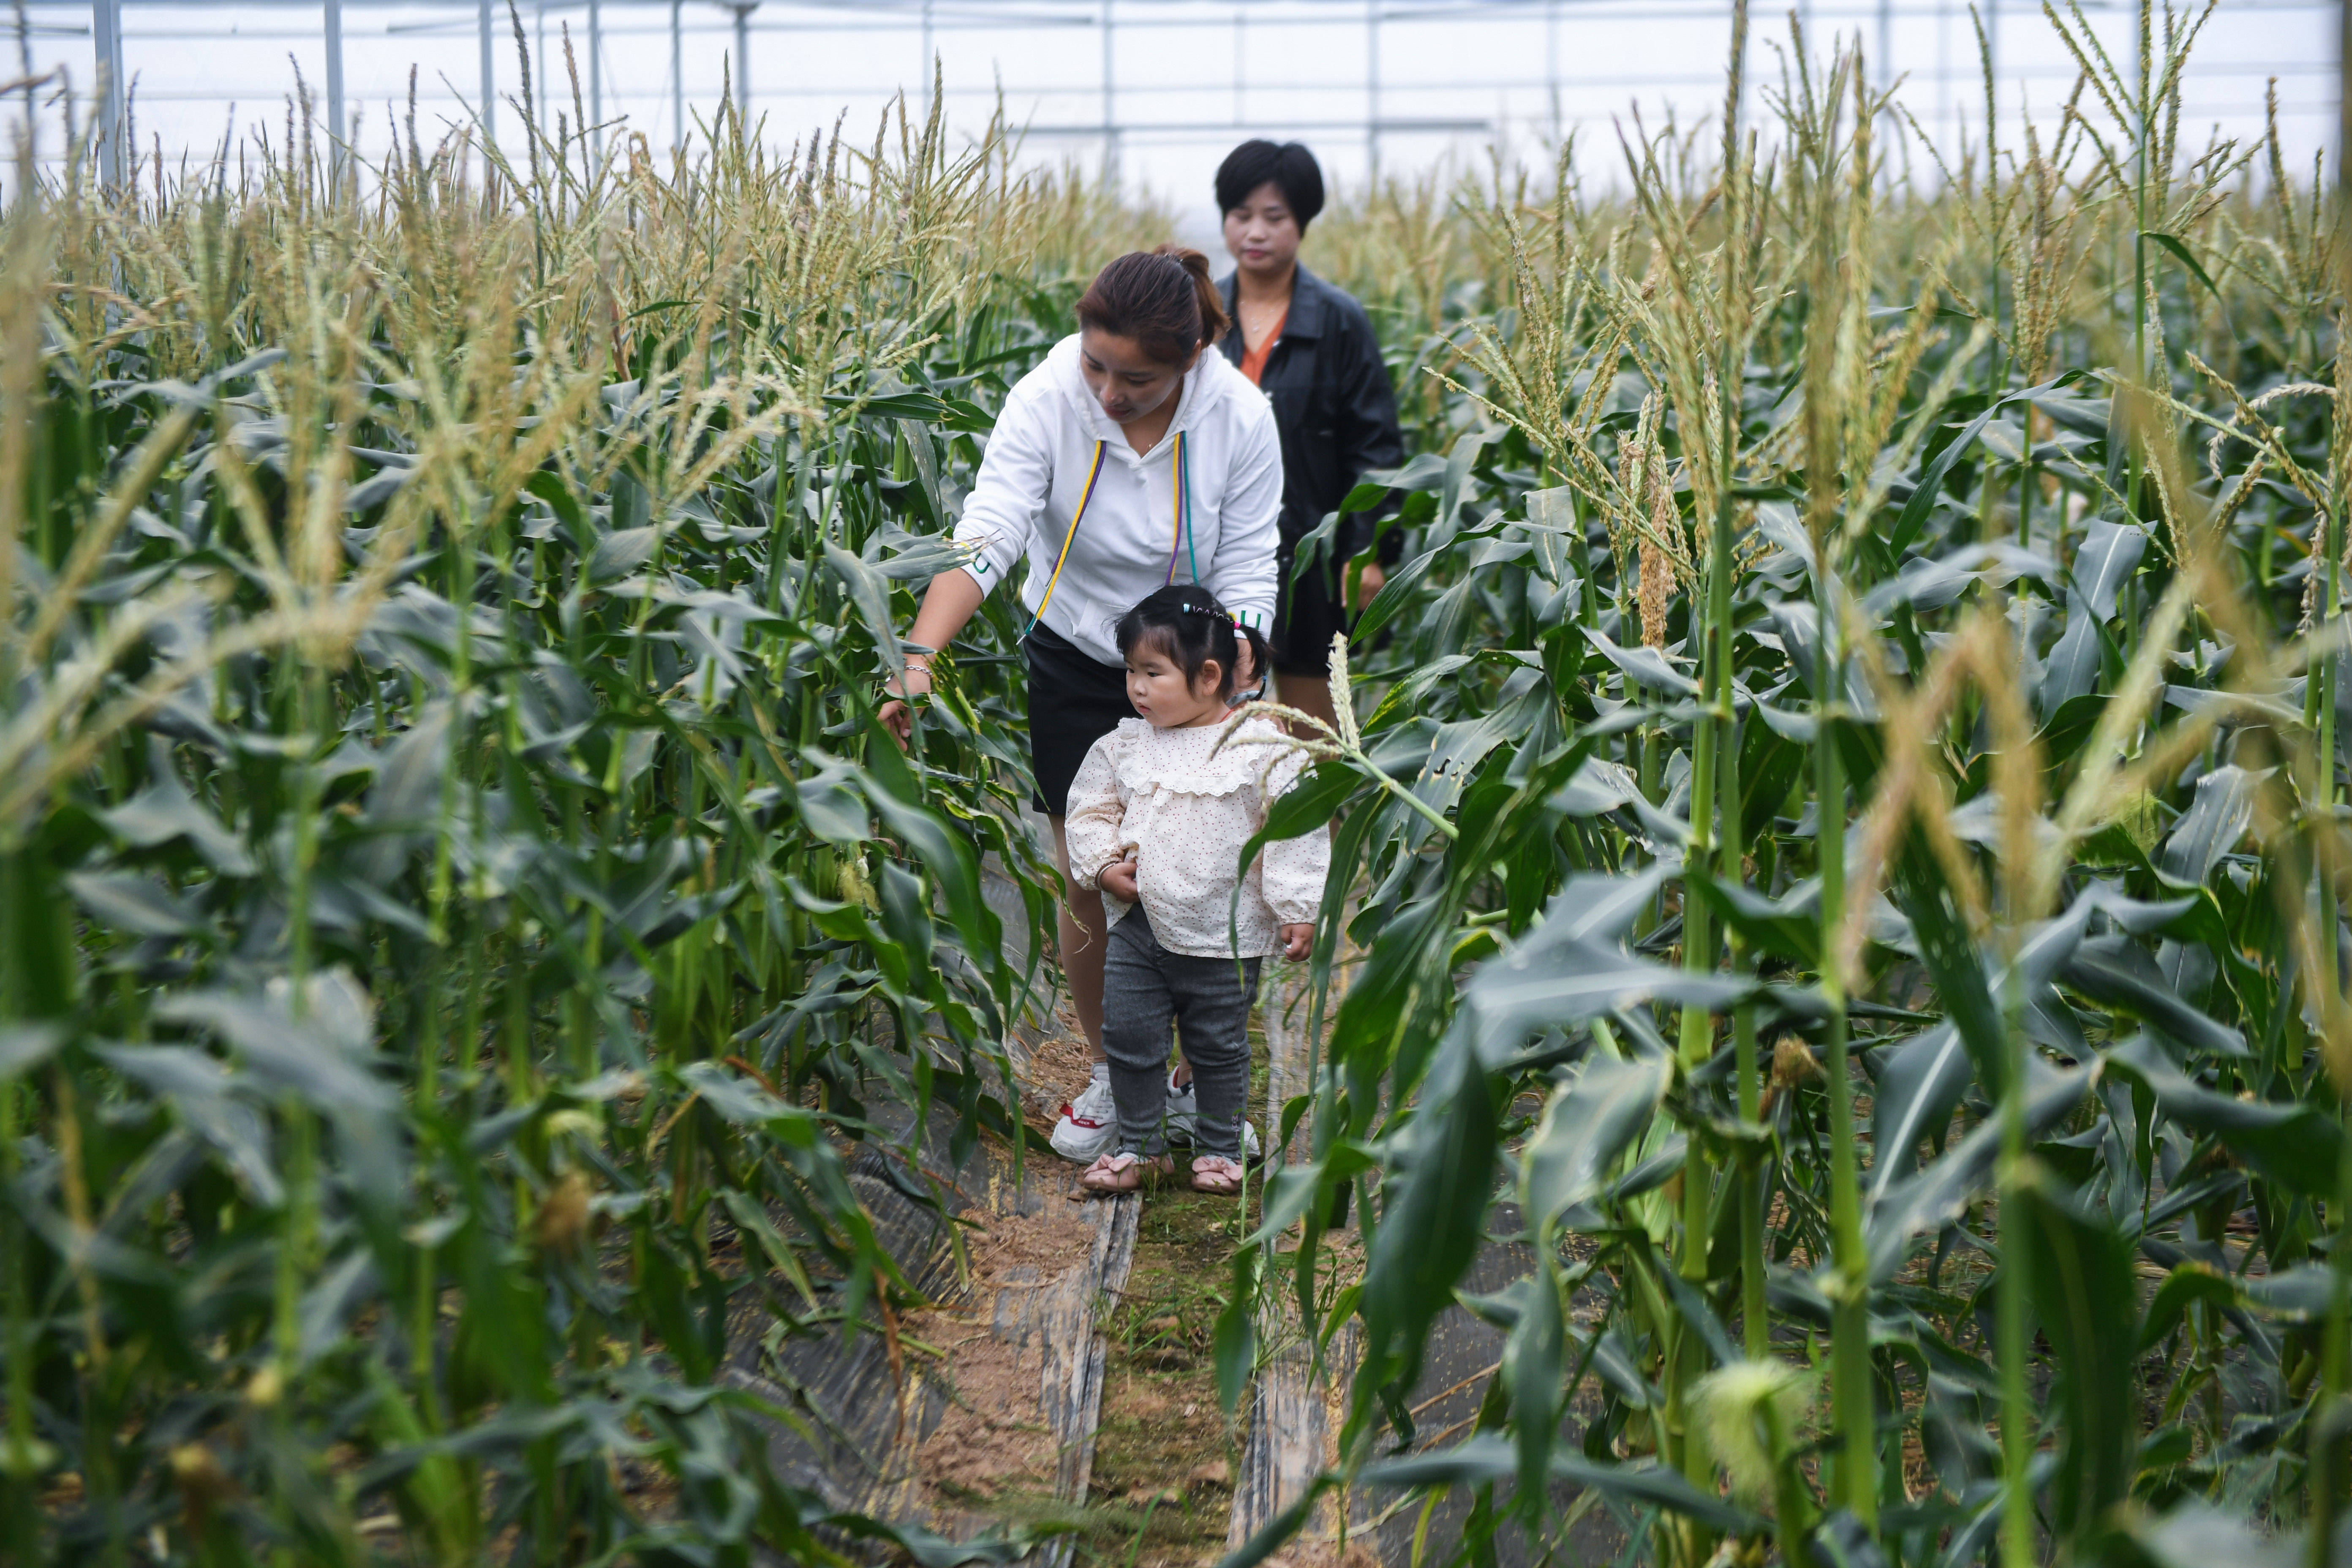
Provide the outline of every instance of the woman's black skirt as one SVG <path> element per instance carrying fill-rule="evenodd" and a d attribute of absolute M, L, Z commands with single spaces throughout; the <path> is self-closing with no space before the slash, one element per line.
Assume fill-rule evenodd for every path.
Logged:
<path fill-rule="evenodd" d="M 1037 793 L 1033 801 L 1035 809 L 1055 818 L 1066 816 L 1069 789 L 1093 742 L 1114 730 L 1120 721 L 1136 716 L 1126 692 L 1126 667 L 1102 664 L 1042 623 L 1024 640 L 1028 669 L 1028 719 Z"/>

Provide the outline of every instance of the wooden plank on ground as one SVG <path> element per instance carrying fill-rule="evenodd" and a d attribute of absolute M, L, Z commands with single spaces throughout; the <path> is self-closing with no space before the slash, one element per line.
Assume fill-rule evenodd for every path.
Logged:
<path fill-rule="evenodd" d="M 1134 1254 L 1139 1199 L 1082 1199 L 1075 1167 L 1034 1150 L 1016 1167 L 1010 1146 L 985 1137 L 959 1171 L 940 1172 L 933 1163 L 952 1132 L 953 1110 L 940 1106 L 919 1142 L 903 1110 L 853 1161 L 851 1180 L 884 1246 L 935 1308 L 906 1318 L 898 1333 L 947 1352 L 934 1359 L 891 1342 L 870 1323 L 858 1331 L 772 1343 L 772 1316 L 748 1293 L 730 1323 L 729 1363 L 720 1379 L 795 1412 L 803 1428 L 775 1427 L 769 1459 L 781 1480 L 815 1491 L 833 1509 L 921 1524 L 953 1540 L 1003 1532 L 1008 1516 L 1034 1516 L 1045 1500 L 1068 1509 L 1087 1500 L 1108 1349 L 1098 1315 L 1123 1291 Z M 1025 1021 L 1009 1045 L 1018 1066 L 1051 1025 Z M 1067 1537 L 1052 1539 L 1031 1558 L 1038 1568 L 1067 1568 Z M 939 1191 L 940 1209 L 908 1195 L 929 1185 Z M 842 1541 L 843 1551 L 874 1559 L 877 1551 Z M 910 1147 L 923 1150 L 919 1170 L 904 1154 Z"/>
<path fill-rule="evenodd" d="M 1357 1334 L 1351 1321 L 1335 1333 L 1318 1367 L 1314 1346 L 1300 1329 L 1294 1297 L 1279 1287 L 1258 1310 L 1260 1363 L 1247 1398 L 1249 1419 L 1228 1528 L 1228 1548 L 1236 1550 L 1303 1496 L 1318 1476 L 1338 1461 L 1336 1440 L 1345 1416 L 1345 1394 L 1356 1363 Z M 1302 964 L 1271 963 L 1262 1002 L 1262 1027 L 1269 1048 L 1265 1116 L 1268 1169 L 1281 1163 L 1282 1151 L 1276 1147 L 1284 1108 L 1294 1097 L 1309 1092 L 1311 1052 L 1307 1032 L 1307 971 Z M 1327 1553 L 1337 1546 L 1339 1509 L 1326 1502 L 1288 1557 Z M 1311 1120 L 1302 1120 L 1293 1144 L 1303 1152 L 1312 1137 Z"/>

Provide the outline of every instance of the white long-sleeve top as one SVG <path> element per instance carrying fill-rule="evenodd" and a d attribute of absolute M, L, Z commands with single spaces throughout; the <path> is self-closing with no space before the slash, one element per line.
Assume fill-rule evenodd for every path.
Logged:
<path fill-rule="evenodd" d="M 1066 840 L 1073 878 L 1081 887 L 1097 889 L 1101 870 L 1135 851 L 1139 895 L 1158 942 L 1172 953 L 1213 957 L 1258 957 L 1277 952 L 1279 926 L 1315 921 L 1329 869 L 1329 835 L 1319 827 L 1299 837 L 1267 843 L 1243 876 L 1236 870 L 1241 847 L 1265 825 L 1270 805 L 1295 783 L 1304 767 L 1298 753 L 1278 743 L 1281 733 L 1266 720 L 1250 719 L 1218 750 L 1223 726 L 1160 729 L 1139 718 L 1128 720 L 1094 743 L 1074 780 L 1067 805 Z M 1106 894 L 1115 921 L 1131 908 Z M 1232 904 L 1237 879 L 1241 891 L 1237 910 Z"/>
<path fill-rule="evenodd" d="M 1238 617 L 1264 631 L 1270 627 L 1277 596 L 1276 564 L 1283 479 L 1278 435 L 1270 404 L 1219 352 L 1203 352 L 1183 381 L 1168 433 L 1147 453 L 1137 453 L 1087 390 L 1080 370 L 1078 336 L 1058 342 L 1043 363 L 1015 384 L 997 420 L 953 538 L 965 552 L 965 570 L 989 593 L 1026 556 L 1028 568 L 1021 603 L 1037 612 L 1102 446 L 1101 471 L 1042 622 L 1106 665 L 1122 664 L 1115 636 L 1116 621 L 1153 590 L 1172 580 L 1201 583 Z M 1177 529 L 1176 446 L 1182 435 L 1191 500 L 1191 538 Z"/>

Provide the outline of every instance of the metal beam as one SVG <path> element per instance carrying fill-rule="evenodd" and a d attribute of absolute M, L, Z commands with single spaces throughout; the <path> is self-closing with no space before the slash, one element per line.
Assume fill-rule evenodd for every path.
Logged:
<path fill-rule="evenodd" d="M 1369 185 L 1376 189 L 1380 175 L 1381 78 L 1380 33 L 1381 16 L 1379 0 L 1366 0 L 1366 114 L 1365 130 Z"/>
<path fill-rule="evenodd" d="M 120 187 L 127 174 L 127 85 L 124 73 L 120 0 L 92 0 L 92 31 L 96 68 L 100 82 L 99 149 L 101 182 L 110 189 Z"/>
<path fill-rule="evenodd" d="M 479 91 L 478 112 L 486 143 L 496 143 L 495 119 L 496 88 L 493 24 L 491 0 L 478 0 L 478 46 Z"/>
<path fill-rule="evenodd" d="M 593 149 L 601 159 L 604 148 L 603 129 L 604 124 L 601 10 L 600 0 L 588 0 L 588 36 L 591 123 L 593 130 Z"/>
<path fill-rule="evenodd" d="M 344 68 L 341 0 L 324 0 L 323 12 L 330 179 L 331 188 L 340 189 L 343 172 L 345 140 L 349 133 L 344 107 Z"/>
<path fill-rule="evenodd" d="M 1119 178 L 1118 131 L 1115 115 L 1115 34 L 1113 0 L 1101 0 L 1101 74 L 1102 136 L 1106 180 L 1116 188 Z"/>
<path fill-rule="evenodd" d="M 674 114 L 673 148 L 682 147 L 685 142 L 685 118 L 682 84 L 682 0 L 670 0 L 670 71 Z"/>
<path fill-rule="evenodd" d="M 750 134 L 750 102 L 749 16 L 757 6 L 757 0 L 744 5 L 740 2 L 733 6 L 734 21 L 735 57 L 733 75 L 740 133 L 747 138 Z"/>
<path fill-rule="evenodd" d="M 1549 107 L 1553 138 L 1557 143 L 1563 135 L 1562 111 L 1559 54 L 1559 15 L 1558 0 L 1547 0 L 1545 7 L 1546 49 L 1546 72 Z"/>

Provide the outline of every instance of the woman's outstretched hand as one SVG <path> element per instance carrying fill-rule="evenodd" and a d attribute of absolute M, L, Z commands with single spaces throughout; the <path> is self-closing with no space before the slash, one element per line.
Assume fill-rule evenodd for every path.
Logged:
<path fill-rule="evenodd" d="M 890 683 L 898 687 L 898 694 L 884 704 L 877 713 L 879 721 L 903 748 L 909 742 L 913 721 L 913 712 L 907 697 L 927 694 L 932 689 L 930 671 L 924 666 L 911 663 L 908 666 L 905 681 Z M 919 679 L 920 686 L 912 684 Z"/>
<path fill-rule="evenodd" d="M 945 649 L 967 624 L 985 596 L 977 581 L 961 566 L 939 574 L 930 581 L 909 636 L 916 647 L 904 655 L 905 679 L 884 682 L 888 698 L 877 715 L 903 749 L 909 742 L 914 718 L 908 699 L 933 692 L 932 649 Z"/>

